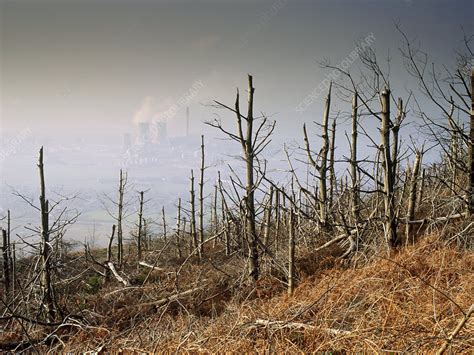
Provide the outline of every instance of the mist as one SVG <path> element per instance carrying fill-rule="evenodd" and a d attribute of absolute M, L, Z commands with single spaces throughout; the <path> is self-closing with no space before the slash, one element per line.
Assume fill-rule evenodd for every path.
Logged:
<path fill-rule="evenodd" d="M 99 241 L 110 223 L 110 218 L 102 208 L 104 194 L 115 194 L 119 168 L 127 171 L 134 184 L 129 197 L 135 204 L 137 190 L 150 188 L 148 213 L 157 217 L 163 204 L 170 216 L 175 214 L 176 197 L 187 198 L 189 169 L 199 169 L 200 135 L 205 135 L 208 171 L 206 194 L 212 191 L 217 171 L 228 171 L 228 163 L 236 161 L 240 146 L 222 140 L 223 136 L 203 122 L 217 118 L 232 126 L 234 116 L 215 107 L 215 100 L 233 106 L 237 87 L 245 99 L 247 73 L 254 74 L 256 91 L 256 112 L 261 112 L 276 122 L 274 138 L 266 153 L 274 177 L 284 180 L 288 169 L 283 144 L 293 147 L 302 146 L 302 126 L 305 122 L 316 137 L 318 127 L 311 122 L 321 120 L 326 92 L 317 89 L 331 73 L 320 65 L 324 61 L 337 65 L 345 62 L 353 73 L 358 73 L 361 62 L 350 54 L 364 40 L 383 59 L 390 58 L 391 87 L 403 95 L 417 87 L 404 68 L 398 50 L 401 36 L 394 27 L 397 22 L 415 41 L 421 41 L 425 50 L 433 61 L 449 66 L 455 66 L 453 53 L 462 46 L 463 34 L 472 31 L 472 1 L 303 1 L 277 0 L 272 1 L 65 1 L 2 1 L 0 23 L 0 107 L 1 123 L 0 210 L 12 209 L 18 225 L 35 215 L 13 192 L 18 191 L 30 197 L 37 196 L 38 186 L 36 160 L 39 147 L 45 146 L 46 179 L 50 190 L 60 194 L 78 194 L 72 205 L 82 213 L 68 237 L 79 240 L 96 236 Z M 347 120 L 340 118 L 338 134 L 339 157 L 343 157 L 347 144 L 343 129 L 349 127 Z M 404 132 L 416 136 L 418 132 L 416 116 L 412 115 Z M 350 108 L 342 98 L 334 98 L 342 117 Z M 366 128 L 369 133 L 378 134 L 376 122 L 367 121 Z"/>

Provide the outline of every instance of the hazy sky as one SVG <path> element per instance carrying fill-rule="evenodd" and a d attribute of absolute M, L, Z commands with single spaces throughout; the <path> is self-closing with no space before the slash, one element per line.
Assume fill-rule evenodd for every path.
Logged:
<path fill-rule="evenodd" d="M 255 76 L 257 109 L 272 115 L 278 122 L 278 132 L 287 134 L 300 133 L 302 121 L 317 120 L 322 110 L 322 100 L 316 102 L 302 114 L 295 113 L 295 107 L 324 77 L 325 73 L 316 62 L 326 57 L 336 64 L 350 53 L 356 41 L 372 33 L 375 37 L 374 47 L 381 56 L 391 52 L 396 67 L 400 37 L 393 25 L 397 19 L 410 35 L 417 38 L 437 62 L 449 64 L 453 57 L 453 50 L 461 45 L 463 27 L 472 34 L 473 1 L 363 0 L 343 1 L 331 0 L 217 1 L 181 0 L 165 1 L 1 1 L 0 99 L 2 134 L 13 134 L 27 128 L 37 135 L 60 135 L 67 140 L 79 137 L 94 139 L 121 139 L 122 133 L 133 125 L 133 118 L 145 101 L 145 110 L 164 112 L 176 104 L 175 124 L 170 123 L 172 134 L 183 127 L 184 106 L 189 104 L 194 122 L 192 128 L 196 134 L 202 127 L 199 122 L 213 117 L 215 110 L 203 105 L 215 99 L 233 103 L 236 85 L 245 88 L 247 72 Z"/>

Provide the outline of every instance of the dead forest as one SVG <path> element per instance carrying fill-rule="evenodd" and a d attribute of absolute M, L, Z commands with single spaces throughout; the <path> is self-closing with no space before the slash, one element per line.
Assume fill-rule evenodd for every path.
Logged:
<path fill-rule="evenodd" d="M 47 148 L 40 147 L 37 163 L 40 196 L 30 197 L 15 193 L 37 213 L 38 219 L 12 233 L 14 209 L 1 216 L 2 236 L 2 278 L 0 312 L 0 350 L 16 352 L 79 351 L 140 353 L 169 351 L 186 352 L 285 352 L 334 351 L 471 353 L 474 348 L 474 260 L 472 252 L 474 244 L 474 70 L 472 66 L 472 38 L 465 38 L 465 52 L 456 54 L 458 66 L 452 70 L 435 64 L 401 32 L 403 43 L 399 54 L 417 87 L 399 92 L 390 86 L 390 76 L 375 52 L 368 47 L 359 53 L 361 70 L 358 74 L 324 62 L 321 69 L 336 76 L 327 80 L 323 116 L 314 118 L 315 124 L 301 126 L 298 147 L 283 147 L 289 168 L 286 181 L 273 180 L 264 157 L 277 123 L 253 108 L 258 96 L 258 76 L 248 76 L 248 88 L 229 95 L 229 102 L 214 102 L 211 109 L 233 118 L 230 126 L 218 119 L 204 122 L 240 149 L 243 175 L 230 168 L 208 177 L 205 138 L 201 137 L 201 159 L 189 175 L 189 195 L 176 199 L 176 218 L 170 220 L 162 209 L 162 233 L 152 233 L 147 214 L 147 191 L 131 190 L 126 170 L 117 171 L 116 194 L 107 198 L 107 211 L 112 219 L 107 249 L 93 249 L 86 242 L 79 250 L 68 247 L 67 228 L 81 216 L 67 205 L 75 197 L 52 194 L 48 188 Z M 124 233 L 125 206 L 130 195 L 136 196 L 136 222 L 130 236 Z M 335 132 L 344 129 L 349 151 L 339 151 Z M 16 248 L 26 243 L 32 253 L 18 259 Z M 407 125 L 415 126 L 420 133 L 416 138 L 406 133 Z M 366 126 L 378 127 L 378 136 L 367 133 Z M 437 160 L 426 159 L 426 154 L 436 152 Z M 203 193 L 205 184 L 212 194 Z"/>

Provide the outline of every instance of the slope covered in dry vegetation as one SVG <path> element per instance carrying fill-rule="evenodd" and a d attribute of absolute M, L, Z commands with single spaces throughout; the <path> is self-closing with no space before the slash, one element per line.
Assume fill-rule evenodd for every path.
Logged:
<path fill-rule="evenodd" d="M 204 136 L 201 140 L 201 158 L 197 178 L 191 169 L 189 201 L 177 197 L 176 228 L 168 226 L 163 208 L 162 233 L 152 233 L 146 215 L 146 190 L 138 191 L 136 222 L 127 244 L 123 227 L 130 188 L 126 172 L 120 171 L 117 195 L 108 198 L 107 210 L 114 222 L 107 249 L 91 249 L 86 242 L 83 251 L 69 251 L 63 238 L 67 228 L 80 216 L 64 207 L 71 199 L 64 195 L 50 199 L 42 147 L 38 158 L 40 201 L 16 194 L 39 213 L 40 226 L 27 225 L 19 240 L 30 248 L 29 255 L 16 259 L 9 210 L 2 233 L 3 283 L 0 310 L 0 349 L 43 352 L 48 351 L 145 352 L 173 351 L 192 352 L 298 352 L 324 351 L 331 352 L 474 352 L 473 312 L 474 308 L 474 242 L 474 73 L 465 54 L 458 57 L 459 66 L 448 81 L 428 86 L 423 60 L 408 40 L 402 53 L 411 74 L 419 81 L 422 94 L 440 110 L 434 117 L 420 110 L 426 141 L 404 140 L 401 135 L 408 112 L 405 101 L 395 97 L 372 49 L 359 52 L 365 71 L 358 84 L 349 72 L 342 72 L 343 81 L 328 84 L 323 117 L 318 127 L 319 140 L 303 124 L 302 145 L 291 152 L 284 146 L 289 168 L 286 182 L 272 180 L 263 153 L 270 142 L 275 126 L 265 115 L 254 114 L 255 87 L 249 74 L 246 113 L 237 90 L 234 106 L 215 101 L 216 107 L 231 113 L 235 120 L 234 131 L 218 119 L 207 123 L 241 148 L 243 174 L 231 167 L 227 177 L 216 176 L 212 201 L 204 192 L 206 163 Z M 350 154 L 336 153 L 337 114 L 331 112 L 336 88 L 351 109 L 347 117 L 351 124 L 351 132 L 345 134 L 350 142 Z M 367 134 L 362 120 L 368 116 L 380 125 L 378 139 Z M 428 143 L 440 154 L 435 162 L 422 162 Z M 360 135 L 368 141 L 363 158 L 358 150 Z M 470 130 L 465 129 L 471 102 Z M 434 71 L 430 80 L 438 80 Z"/>
<path fill-rule="evenodd" d="M 246 263 L 238 256 L 226 258 L 220 245 L 207 249 L 210 260 L 202 265 L 187 265 L 180 270 L 179 291 L 174 278 L 173 259 L 159 263 L 160 270 L 133 270 L 134 260 L 129 260 L 131 266 L 127 271 L 133 279 L 133 286 L 118 288 L 116 283 L 103 286 L 97 285 L 93 273 L 74 284 L 77 291 L 67 300 L 80 312 L 61 324 L 37 325 L 29 337 L 37 339 L 49 339 L 50 346 L 36 345 L 39 352 L 49 348 L 55 351 L 82 351 L 86 350 L 154 352 L 159 351 L 196 351 L 200 352 L 245 351 L 379 351 L 433 352 L 441 348 L 468 312 L 474 301 L 474 257 L 472 253 L 447 244 L 439 235 L 428 235 L 416 245 L 390 253 L 380 252 L 368 261 L 362 258 L 347 263 L 336 256 L 341 252 L 337 246 L 319 255 L 304 249 L 299 255 L 297 267 L 300 272 L 300 282 L 292 297 L 288 297 L 285 285 L 267 268 L 256 285 L 246 281 L 239 271 Z M 474 329 L 471 317 L 448 345 L 452 351 L 470 353 L 474 348 Z M 1 345 L 18 345 L 22 338 L 17 325 L 5 328 L 0 340 Z M 71 265 L 78 263 L 78 259 L 71 259 Z"/>

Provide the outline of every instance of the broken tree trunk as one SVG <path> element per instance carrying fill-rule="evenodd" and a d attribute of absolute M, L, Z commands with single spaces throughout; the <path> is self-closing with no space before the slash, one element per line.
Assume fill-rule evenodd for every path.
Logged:
<path fill-rule="evenodd" d="M 386 88 L 381 93 L 382 114 L 381 135 L 381 144 L 383 169 L 384 193 L 384 203 L 385 209 L 384 213 L 385 225 L 385 237 L 389 247 L 394 247 L 397 243 L 397 230 L 395 206 L 394 181 L 394 163 L 390 151 L 390 129 L 391 125 L 390 114 L 390 90 Z"/>
<path fill-rule="evenodd" d="M 331 90 L 332 84 L 330 84 L 328 93 L 325 104 L 325 109 L 321 126 L 322 134 L 321 136 L 322 140 L 322 146 L 317 158 L 315 159 L 311 150 L 305 124 L 303 126 L 303 130 L 305 146 L 306 151 L 310 164 L 315 167 L 319 174 L 318 178 L 319 180 L 318 198 L 319 212 L 319 221 L 321 226 L 325 227 L 327 223 L 327 210 L 328 206 L 327 189 L 327 181 L 328 157 L 330 146 L 329 140 L 328 125 L 331 100 Z"/>
<path fill-rule="evenodd" d="M 166 207 L 162 206 L 162 215 L 163 233 L 163 238 L 166 244 L 167 238 L 167 230 L 166 219 L 165 208 Z"/>
<path fill-rule="evenodd" d="M 41 234 L 41 249 L 40 253 L 41 267 L 40 284 L 41 284 L 43 304 L 46 320 L 48 322 L 52 322 L 55 317 L 55 309 L 53 297 L 53 286 L 51 280 L 51 266 L 52 250 L 50 241 L 49 216 L 49 203 L 46 198 L 46 194 L 43 159 L 43 147 L 41 147 L 39 153 L 39 159 L 38 164 L 40 179 L 40 204 L 41 226 L 40 230 Z"/>
<path fill-rule="evenodd" d="M 138 218 L 138 222 L 137 243 L 137 253 L 139 260 L 142 256 L 142 233 L 143 213 L 144 195 L 144 191 L 140 191 L 139 194 L 139 203 Z"/>
<path fill-rule="evenodd" d="M 200 247 L 199 254 L 201 259 L 204 252 L 203 246 L 204 238 L 204 176 L 205 164 L 204 135 L 201 135 L 201 165 L 200 169 L 199 192 L 199 239 Z"/>
<path fill-rule="evenodd" d="M 271 185 L 270 188 L 269 192 L 267 205 L 265 210 L 265 214 L 264 231 L 263 236 L 264 240 L 263 241 L 265 246 L 268 247 L 271 222 L 272 211 L 273 195 L 274 190 L 273 189 L 273 185 Z"/>
<path fill-rule="evenodd" d="M 416 154 L 413 170 L 411 177 L 410 188 L 408 200 L 407 220 L 406 229 L 406 239 L 405 244 L 408 245 L 412 232 L 412 228 L 409 222 L 410 222 L 415 218 L 417 186 L 419 177 L 422 157 L 422 153 L 419 151 L 417 151 Z M 414 245 L 414 234 L 412 242 Z"/>
<path fill-rule="evenodd" d="M 351 191 L 351 200 L 352 214 L 354 225 L 358 223 L 360 218 L 359 211 L 359 196 L 358 171 L 357 150 L 358 128 L 358 96 L 357 91 L 354 95 L 352 105 L 352 122 L 351 143 L 350 148 L 351 152 L 350 161 L 350 166 L 351 184 L 352 182 Z"/>
<path fill-rule="evenodd" d="M 155 266 L 157 265 L 152 265 L 143 261 L 140 261 L 138 264 L 141 266 L 149 268 L 153 270 L 160 271 L 165 271 L 165 269 Z"/>
<path fill-rule="evenodd" d="M 117 259 L 119 267 L 121 267 L 123 262 L 123 257 L 124 253 L 123 248 L 123 233 L 122 222 L 123 218 L 124 196 L 125 186 L 127 177 L 123 173 L 122 169 L 120 169 L 119 188 L 118 195 L 119 193 L 118 199 L 118 203 L 117 226 L 117 246 L 118 244 L 117 253 Z"/>
<path fill-rule="evenodd" d="M 9 267 L 10 273 L 13 269 L 13 263 L 12 252 L 11 233 L 11 217 L 10 210 L 7 210 L 7 231 L 6 229 L 7 235 L 7 242 L 8 246 L 7 253 L 9 263 Z"/>
<path fill-rule="evenodd" d="M 422 205 L 424 195 L 422 194 L 424 193 L 425 179 L 426 172 L 425 169 L 422 169 L 419 186 L 419 189 L 417 193 L 416 206 L 415 208 L 417 212 L 419 210 L 421 205 Z"/>
<path fill-rule="evenodd" d="M 336 185 L 335 162 L 335 151 L 336 145 L 335 147 L 336 135 L 336 118 L 334 118 L 332 123 L 331 134 L 330 144 L 329 163 L 329 186 L 330 184 L 329 191 L 329 210 L 332 211 L 333 204 L 334 198 L 334 194 L 336 189 Z"/>
<path fill-rule="evenodd" d="M 470 131 L 469 156 L 470 174 L 470 188 L 468 192 L 468 209 L 471 215 L 474 214 L 474 66 L 471 70 L 471 108 Z"/>
<path fill-rule="evenodd" d="M 194 249 L 195 248 L 197 248 L 199 244 L 198 239 L 196 228 L 196 220 L 195 199 L 194 179 L 194 175 L 193 170 L 191 170 L 190 185 L 190 230 Z M 201 258 L 200 247 L 199 249 L 198 247 L 198 256 L 200 260 Z"/>
<path fill-rule="evenodd" d="M 10 271 L 8 253 L 8 248 L 9 248 L 7 236 L 7 231 L 4 229 L 2 229 L 2 239 L 3 243 L 2 243 L 3 265 L 3 276 L 5 289 L 5 293 L 7 296 L 7 300 L 10 293 L 11 282 L 10 277 Z"/>
<path fill-rule="evenodd" d="M 180 239 L 181 225 L 181 198 L 178 198 L 177 214 L 176 229 L 176 244 L 178 256 L 178 258 L 181 258 L 182 256 L 181 245 Z"/>
<path fill-rule="evenodd" d="M 119 274 L 115 268 L 113 262 L 108 262 L 107 265 L 116 279 L 125 286 L 127 287 L 130 286 L 130 282 Z"/>
<path fill-rule="evenodd" d="M 295 240 L 294 215 L 293 208 L 290 208 L 289 217 L 289 224 L 288 222 L 289 228 L 288 233 L 289 237 L 288 244 L 288 288 L 287 290 L 288 296 L 292 296 L 294 291 L 295 264 L 294 260 L 295 254 Z"/>
<path fill-rule="evenodd" d="M 112 257 L 112 250 L 113 240 L 116 228 L 116 225 L 113 225 L 112 228 L 112 232 L 110 237 L 109 240 L 107 251 L 107 263 L 111 261 Z M 106 281 L 110 278 L 109 277 L 108 269 L 105 269 L 105 279 Z"/>
<path fill-rule="evenodd" d="M 246 134 L 245 138 L 241 133 L 241 141 L 244 152 L 246 167 L 246 193 L 245 197 L 246 215 L 246 234 L 250 252 L 250 271 L 249 276 L 253 278 L 254 282 L 258 280 L 259 274 L 258 238 L 256 230 L 256 218 L 254 193 L 255 189 L 254 175 L 255 143 L 253 133 L 253 123 L 254 119 L 253 114 L 254 95 L 255 89 L 253 86 L 253 79 L 251 75 L 248 75 L 248 106 L 246 122 Z M 241 118 L 239 104 L 239 97 L 237 93 L 236 105 L 237 117 L 240 128 L 241 126 Z"/>
<path fill-rule="evenodd" d="M 224 231 L 224 239 L 225 245 L 226 255 L 230 255 L 231 251 L 230 238 L 231 229 L 230 231 L 230 212 L 229 214 L 227 203 L 225 199 L 220 172 L 219 170 L 218 173 L 218 182 L 219 190 L 221 198 L 222 222 L 222 226 Z"/>

